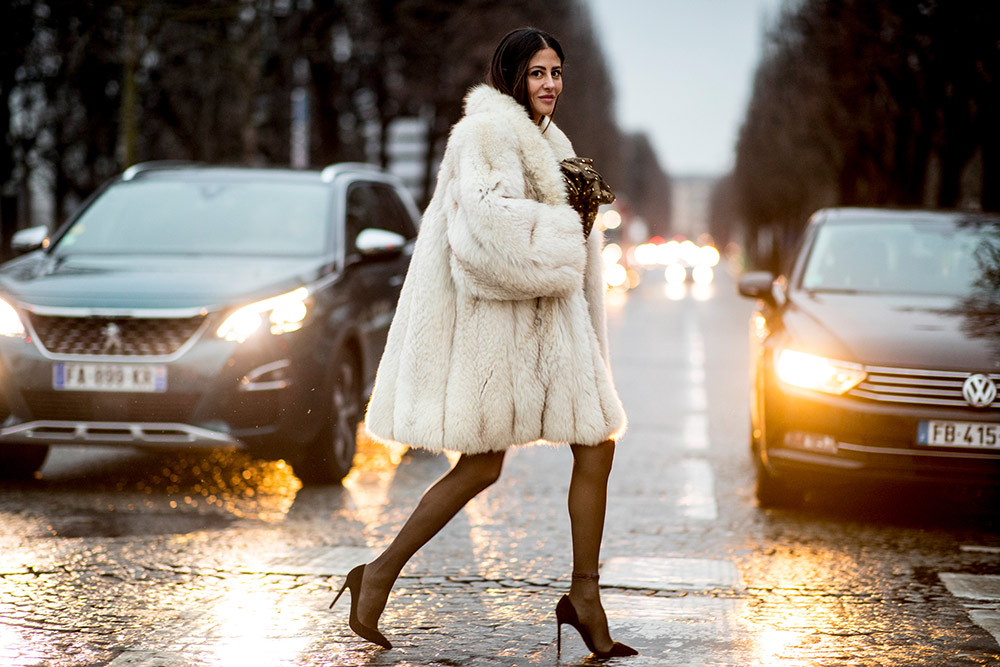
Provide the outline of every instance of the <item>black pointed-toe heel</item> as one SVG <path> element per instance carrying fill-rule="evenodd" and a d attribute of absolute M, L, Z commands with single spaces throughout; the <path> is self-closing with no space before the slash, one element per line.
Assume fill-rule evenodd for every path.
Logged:
<path fill-rule="evenodd" d="M 351 603 L 349 619 L 349 626 L 353 632 L 364 639 L 387 649 L 391 649 L 392 645 L 389 641 L 378 629 L 367 626 L 360 622 L 357 615 L 358 602 L 365 565 L 359 565 L 349 572 L 343 585 L 331 604 L 329 608 L 333 607 L 340 598 L 345 589 L 350 589 L 351 597 Z"/>
<path fill-rule="evenodd" d="M 563 595 L 557 604 L 556 610 L 557 626 L 557 656 L 561 655 L 561 626 L 566 623 L 578 631 L 587 648 L 597 657 L 601 658 L 618 657 L 625 657 L 638 655 L 638 651 L 620 642 L 615 642 L 610 650 L 606 652 L 598 651 L 595 647 L 589 632 L 580 622 L 575 608 L 567 595 Z"/>

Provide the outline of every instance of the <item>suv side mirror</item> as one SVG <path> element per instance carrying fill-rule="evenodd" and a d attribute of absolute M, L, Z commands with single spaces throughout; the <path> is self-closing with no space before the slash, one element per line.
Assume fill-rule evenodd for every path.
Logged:
<path fill-rule="evenodd" d="M 49 235 L 49 231 L 47 226 L 36 226 L 17 231 L 12 237 L 11 246 L 12 251 L 19 253 L 25 253 L 43 247 L 47 247 L 47 243 Z"/>
<path fill-rule="evenodd" d="M 773 274 L 767 271 L 755 271 L 744 274 L 740 279 L 738 285 L 738 290 L 741 295 L 747 297 L 760 299 L 771 306 L 775 306 L 777 302 L 774 290 L 774 284 L 775 278 Z"/>
<path fill-rule="evenodd" d="M 394 258 L 401 254 L 406 243 L 406 239 L 403 235 L 383 229 L 371 228 L 365 228 L 356 236 L 355 245 L 363 261 Z"/>

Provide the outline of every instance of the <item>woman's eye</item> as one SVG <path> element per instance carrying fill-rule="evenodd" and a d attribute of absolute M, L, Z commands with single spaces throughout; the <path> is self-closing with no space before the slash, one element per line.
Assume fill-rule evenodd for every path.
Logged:
<path fill-rule="evenodd" d="M 552 76 L 555 78 L 561 78 L 562 74 L 562 72 L 558 70 L 554 70 L 556 71 L 553 71 Z"/>

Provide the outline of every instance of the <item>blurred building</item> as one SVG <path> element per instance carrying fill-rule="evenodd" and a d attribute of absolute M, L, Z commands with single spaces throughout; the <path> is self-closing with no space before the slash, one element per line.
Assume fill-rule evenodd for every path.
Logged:
<path fill-rule="evenodd" d="M 386 144 L 384 152 L 386 159 L 385 169 L 401 179 L 416 201 L 422 202 L 428 145 L 427 130 L 430 117 L 401 117 L 393 120 L 389 125 L 385 138 Z M 380 129 L 377 123 L 371 123 L 366 129 L 366 161 L 373 164 L 381 164 L 383 151 Z M 439 154 L 432 164 L 432 173 L 436 175 L 440 160 Z"/>
<path fill-rule="evenodd" d="M 710 202 L 713 189 L 718 179 L 714 176 L 672 176 L 672 233 L 690 239 L 696 239 L 702 234 L 709 232 L 709 224 Z"/>

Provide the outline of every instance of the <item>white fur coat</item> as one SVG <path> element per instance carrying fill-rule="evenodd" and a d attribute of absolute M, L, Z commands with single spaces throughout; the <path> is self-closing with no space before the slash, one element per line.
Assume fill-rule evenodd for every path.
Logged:
<path fill-rule="evenodd" d="M 539 441 L 593 445 L 621 436 L 627 422 L 608 366 L 601 235 L 596 229 L 585 241 L 579 216 L 567 203 L 558 161 L 574 154 L 568 138 L 552 123 L 542 133 L 516 100 L 483 84 L 472 89 L 465 100 L 465 116 L 452 128 L 432 200 L 426 210 L 366 414 L 365 429 L 373 439 L 436 450 L 481 453 Z"/>

